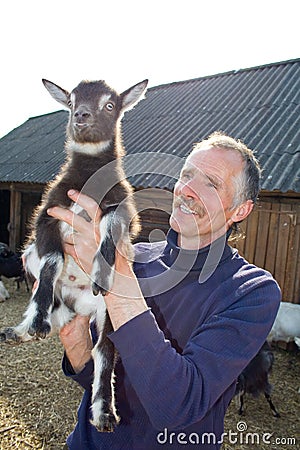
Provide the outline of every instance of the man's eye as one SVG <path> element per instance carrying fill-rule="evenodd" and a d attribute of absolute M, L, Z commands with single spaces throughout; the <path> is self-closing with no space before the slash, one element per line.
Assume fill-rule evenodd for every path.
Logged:
<path fill-rule="evenodd" d="M 181 180 L 190 180 L 191 178 L 191 174 L 187 173 L 182 173 L 180 177 Z"/>
<path fill-rule="evenodd" d="M 217 189 L 217 187 L 214 183 L 210 182 L 208 182 L 208 186 L 212 188 Z"/>

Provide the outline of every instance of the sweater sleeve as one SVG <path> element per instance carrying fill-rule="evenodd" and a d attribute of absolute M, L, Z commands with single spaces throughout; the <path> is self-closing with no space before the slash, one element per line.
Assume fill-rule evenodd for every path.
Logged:
<path fill-rule="evenodd" d="M 93 382 L 94 364 L 92 359 L 90 359 L 83 369 L 79 373 L 75 373 L 72 366 L 69 361 L 66 355 L 67 354 L 64 354 L 62 362 L 62 368 L 64 375 L 70 378 L 78 383 L 85 390 L 91 390 L 92 382 Z"/>
<path fill-rule="evenodd" d="M 252 283 L 246 284 L 236 292 L 231 292 L 236 298 L 229 307 L 209 316 L 206 320 L 194 329 L 182 353 L 178 353 L 160 330 L 153 314 L 149 310 L 131 320 L 110 335 L 110 338 L 118 350 L 127 374 L 154 427 L 158 429 L 168 428 L 173 430 L 185 428 L 202 419 L 218 399 L 233 383 L 248 363 L 255 355 L 265 340 L 275 318 L 280 299 L 280 291 L 275 281 L 271 277 L 262 279 Z"/>

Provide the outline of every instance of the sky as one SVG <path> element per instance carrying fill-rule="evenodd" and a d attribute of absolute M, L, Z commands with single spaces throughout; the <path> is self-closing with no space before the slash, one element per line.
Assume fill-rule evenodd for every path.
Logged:
<path fill-rule="evenodd" d="M 300 58 L 299 37 L 299 0 L 293 0 L 194 0 L 152 0 L 147 2 L 142 0 L 53 0 L 46 2 L 39 0 L 13 0 L 8 2 L 2 2 L 0 35 L 1 49 L 1 105 L 0 138 L 30 118 L 62 109 L 50 96 L 42 84 L 41 79 L 46 78 L 70 91 L 83 79 L 95 80 L 101 78 L 120 93 L 145 78 L 149 78 L 149 87 L 291 59 Z"/>

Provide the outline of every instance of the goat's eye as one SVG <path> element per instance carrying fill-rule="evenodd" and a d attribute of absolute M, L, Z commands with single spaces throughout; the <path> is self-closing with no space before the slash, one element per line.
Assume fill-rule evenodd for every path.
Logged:
<path fill-rule="evenodd" d="M 107 102 L 109 103 L 106 103 L 105 107 L 108 111 L 112 111 L 114 108 L 114 104 L 111 102 Z"/>
<path fill-rule="evenodd" d="M 68 100 L 68 105 L 71 109 L 72 107 L 72 101 L 70 100 Z"/>

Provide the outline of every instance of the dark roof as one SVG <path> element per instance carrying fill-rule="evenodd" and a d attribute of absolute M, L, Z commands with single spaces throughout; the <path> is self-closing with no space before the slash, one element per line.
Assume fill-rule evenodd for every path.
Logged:
<path fill-rule="evenodd" d="M 190 151 L 193 145 L 216 130 L 221 130 L 232 136 L 243 140 L 250 148 L 254 149 L 264 169 L 262 188 L 267 191 L 300 192 L 299 179 L 300 166 L 299 162 L 300 144 L 300 59 L 288 61 L 162 85 L 148 89 L 145 100 L 141 102 L 131 111 L 125 114 L 123 121 L 123 135 L 128 157 L 125 161 L 128 175 L 132 175 L 131 180 L 135 187 L 158 187 L 171 189 L 183 159 Z M 65 128 L 68 115 L 67 111 L 59 111 L 54 113 L 32 118 L 0 140 L 0 181 L 44 183 L 50 180 L 57 172 L 64 159 L 62 150 L 65 137 Z"/>

